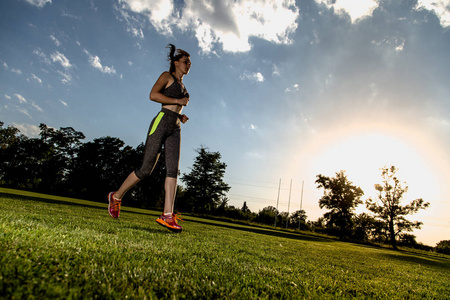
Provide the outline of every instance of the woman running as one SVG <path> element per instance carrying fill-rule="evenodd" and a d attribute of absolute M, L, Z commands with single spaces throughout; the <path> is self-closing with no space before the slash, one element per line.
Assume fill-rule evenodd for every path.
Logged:
<path fill-rule="evenodd" d="M 165 149 L 166 177 L 164 186 L 165 190 L 165 198 L 164 213 L 155 221 L 171 230 L 179 232 L 183 229 L 177 222 L 178 217 L 174 214 L 173 210 L 176 194 L 180 152 L 180 122 L 185 123 L 190 119 L 185 115 L 181 114 L 183 107 L 188 105 L 189 101 L 189 95 L 183 83 L 183 77 L 188 74 L 191 66 L 190 55 L 184 50 L 178 49 L 173 45 L 169 43 L 170 52 L 168 56 L 170 63 L 170 67 L 169 72 L 163 72 L 154 85 L 150 93 L 150 100 L 157 102 L 162 104 L 162 109 L 151 122 L 145 145 L 143 160 L 141 167 L 130 173 L 121 186 L 117 191 L 109 193 L 108 198 L 109 205 L 108 210 L 111 217 L 118 218 L 119 216 L 122 199 L 127 191 L 139 182 L 143 178 L 151 174 L 158 160 L 163 144 Z"/>

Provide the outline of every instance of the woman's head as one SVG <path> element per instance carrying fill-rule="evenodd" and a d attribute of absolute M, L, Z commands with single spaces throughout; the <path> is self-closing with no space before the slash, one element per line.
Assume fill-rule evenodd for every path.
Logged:
<path fill-rule="evenodd" d="M 176 68 L 175 63 L 175 62 L 180 61 L 183 57 L 190 58 L 190 54 L 185 51 L 181 49 L 176 49 L 175 45 L 171 44 L 169 44 L 167 48 L 171 49 L 168 55 L 168 59 L 170 62 L 170 67 L 169 71 L 170 73 L 174 73 Z"/>

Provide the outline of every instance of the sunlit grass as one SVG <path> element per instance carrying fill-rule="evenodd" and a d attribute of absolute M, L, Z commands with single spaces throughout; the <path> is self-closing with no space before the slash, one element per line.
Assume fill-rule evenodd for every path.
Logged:
<path fill-rule="evenodd" d="M 105 204 L 79 200 L 0 189 L 0 298 L 69 298 L 134 299 L 157 298 L 245 299 L 352 298 L 411 299 L 423 298 L 446 299 L 450 293 L 450 264 L 448 258 L 431 254 L 418 254 L 352 244 L 321 238 L 196 218 L 187 216 L 182 234 L 172 233 L 154 222 L 160 212 L 124 207 L 119 220 L 114 220 L 108 215 Z"/>

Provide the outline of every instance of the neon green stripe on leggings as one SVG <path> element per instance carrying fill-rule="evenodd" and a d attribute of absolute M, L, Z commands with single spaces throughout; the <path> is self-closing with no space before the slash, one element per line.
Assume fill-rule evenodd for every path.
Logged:
<path fill-rule="evenodd" d="M 149 134 L 150 135 L 152 135 L 156 130 L 161 120 L 164 115 L 164 113 L 163 112 L 159 112 L 158 116 L 157 116 L 153 125 Z"/>

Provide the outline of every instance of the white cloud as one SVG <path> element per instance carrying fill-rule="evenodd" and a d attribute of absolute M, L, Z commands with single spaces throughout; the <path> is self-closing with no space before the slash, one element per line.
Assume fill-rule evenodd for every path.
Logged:
<path fill-rule="evenodd" d="M 35 108 L 37 111 L 42 112 L 43 112 L 43 109 L 37 105 L 34 101 L 31 101 L 31 106 Z"/>
<path fill-rule="evenodd" d="M 141 27 L 141 22 L 139 18 L 135 16 L 131 16 L 127 11 L 123 9 L 125 7 L 126 9 L 127 5 L 126 4 L 122 4 L 122 9 L 116 7 L 116 10 L 120 13 L 121 17 L 125 20 L 126 24 L 127 32 L 129 32 L 135 37 L 142 39 L 144 38 L 144 35 Z"/>
<path fill-rule="evenodd" d="M 439 18 L 442 26 L 446 27 L 450 26 L 450 2 L 447 0 L 419 0 L 417 6 L 419 9 L 422 8 L 426 8 L 426 9 L 434 11 Z"/>
<path fill-rule="evenodd" d="M 17 74 L 20 75 L 22 74 L 22 71 L 20 69 L 12 68 L 11 71 L 12 72 Z"/>
<path fill-rule="evenodd" d="M 298 91 L 300 90 L 300 88 L 299 84 L 295 83 L 297 84 L 292 85 L 292 87 L 287 87 L 285 90 L 285 92 L 292 92 L 293 90 Z"/>
<path fill-rule="evenodd" d="M 279 70 L 277 65 L 273 64 L 273 68 L 272 75 L 274 75 L 279 76 L 280 74 Z"/>
<path fill-rule="evenodd" d="M 31 73 L 31 80 L 32 80 L 39 83 L 40 84 L 42 84 L 42 79 L 41 79 L 37 76 L 35 74 Z M 30 79 L 27 79 L 27 81 L 30 81 Z"/>
<path fill-rule="evenodd" d="M 379 5 L 377 0 L 339 0 L 335 1 L 325 0 L 316 0 L 317 3 L 322 4 L 329 8 L 333 7 L 337 13 L 346 13 L 351 16 L 352 22 L 364 17 L 370 16 L 375 8 Z M 449 0 L 418 0 L 417 9 L 426 9 L 432 11 L 434 11 L 439 18 L 442 26 L 445 27 L 450 26 L 450 4 Z"/>
<path fill-rule="evenodd" d="M 40 58 L 43 62 L 47 64 L 51 64 L 51 61 L 47 58 L 46 54 L 42 52 L 39 48 L 38 48 L 34 50 L 33 53 L 34 54 Z"/>
<path fill-rule="evenodd" d="M 58 70 L 58 74 L 60 74 L 62 78 L 61 81 L 62 83 L 66 84 L 70 84 L 72 82 L 72 78 L 71 74 L 67 72 L 63 72 Z"/>
<path fill-rule="evenodd" d="M 6 70 L 10 70 L 10 71 L 19 75 L 23 74 L 21 73 L 23 72 L 19 69 L 13 68 L 10 69 L 7 63 L 3 61 L 2 64 L 3 68 Z"/>
<path fill-rule="evenodd" d="M 13 95 L 19 100 L 19 103 L 28 103 L 26 99 L 21 95 L 16 93 L 16 94 Z"/>
<path fill-rule="evenodd" d="M 136 24 L 136 19 L 131 18 L 126 12 L 123 12 L 124 9 L 133 11 L 133 12 L 145 15 L 156 30 L 164 34 L 172 34 L 171 26 L 175 24 L 177 18 L 172 17 L 174 10 L 174 5 L 172 0 L 119 0 L 120 8 L 122 16 L 126 20 L 129 27 L 128 30 L 134 34 L 139 33 L 133 25 Z"/>
<path fill-rule="evenodd" d="M 351 16 L 352 23 L 359 19 L 372 14 L 373 10 L 378 6 L 377 0 L 339 0 L 335 1 L 323 0 L 316 0 L 317 3 L 326 5 L 329 8 L 333 7 L 337 13 L 346 13 Z"/>
<path fill-rule="evenodd" d="M 58 51 L 56 51 L 52 53 L 51 56 L 50 56 L 53 62 L 59 62 L 61 65 L 62 66 L 67 69 L 72 67 L 72 65 L 69 60 L 65 57 L 66 56 Z"/>
<path fill-rule="evenodd" d="M 194 31 L 200 47 L 204 53 L 214 53 L 213 47 L 220 44 L 225 51 L 232 52 L 243 52 L 251 50 L 250 37 L 257 37 L 277 44 L 288 44 L 292 43 L 291 37 L 297 27 L 297 19 L 299 15 L 299 11 L 295 4 L 295 0 L 273 0 L 245 1 L 223 0 L 219 1 L 197 0 L 186 0 L 183 7 L 175 8 L 173 1 L 161 0 L 156 1 L 146 0 L 120 0 L 121 10 L 128 10 L 147 16 L 150 22 L 156 30 L 162 34 L 171 35 L 173 26 L 183 31 Z"/>
<path fill-rule="evenodd" d="M 14 123 L 12 124 L 15 128 L 19 129 L 21 133 L 28 137 L 33 138 L 39 137 L 40 132 L 40 128 L 38 126 L 29 124 L 18 124 Z"/>
<path fill-rule="evenodd" d="M 59 47 L 61 44 L 59 40 L 53 35 L 50 35 L 50 39 L 54 42 L 57 47 Z"/>
<path fill-rule="evenodd" d="M 4 94 L 4 97 L 9 100 L 11 99 L 11 96 L 10 96 L 6 94 Z"/>
<path fill-rule="evenodd" d="M 88 55 L 91 66 L 99 70 L 103 73 L 110 74 L 116 74 L 116 69 L 115 71 L 114 67 L 103 66 L 99 57 L 97 56 L 92 55 L 90 52 L 85 49 L 82 51 L 87 55 Z"/>
<path fill-rule="evenodd" d="M 141 39 L 145 38 L 144 37 L 144 36 L 143 32 L 141 28 L 131 28 L 130 31 L 132 34 L 132 35 Z"/>
<path fill-rule="evenodd" d="M 64 17 L 65 17 L 75 20 L 81 21 L 82 19 L 82 17 L 74 15 L 69 13 L 63 9 L 62 13 L 61 11 L 61 16 Z"/>
<path fill-rule="evenodd" d="M 18 99 L 20 105 L 21 104 L 28 104 L 32 106 L 35 109 L 40 112 L 43 112 L 43 109 L 37 105 L 34 101 L 25 99 L 26 98 L 17 93 L 13 95 Z M 18 110 L 31 118 L 31 116 L 26 108 L 22 107 L 21 106 Z M 7 96 L 6 94 L 5 96 Z"/>
<path fill-rule="evenodd" d="M 24 114 L 30 118 L 31 120 L 32 118 L 32 117 L 30 113 L 29 113 L 27 109 L 23 108 L 19 108 L 18 111 Z"/>
<path fill-rule="evenodd" d="M 27 0 L 25 1 L 29 3 L 29 4 L 34 5 L 39 7 L 43 7 L 44 6 L 48 3 L 52 4 L 52 0 Z"/>
<path fill-rule="evenodd" d="M 65 70 L 64 72 L 59 70 L 54 70 L 62 77 L 60 81 L 64 84 L 70 84 L 72 81 L 72 76 L 70 73 L 69 69 L 73 67 L 73 66 L 70 62 L 66 57 L 64 57 L 66 56 L 58 51 L 54 51 L 50 56 L 51 60 L 54 62 L 60 63 L 61 65 Z M 40 60 L 46 64 L 50 65 L 51 63 L 50 59 L 47 56 L 47 55 L 38 48 L 32 51 L 34 52 L 32 53 L 39 57 Z M 35 79 L 33 76 L 33 79 L 38 80 L 37 75 Z M 46 70 L 42 69 L 42 71 L 48 72 Z"/>
<path fill-rule="evenodd" d="M 251 72 L 245 71 L 240 77 L 241 80 L 245 80 L 245 79 L 258 82 L 263 82 L 264 80 L 264 76 L 259 72 L 249 73 Z"/>

